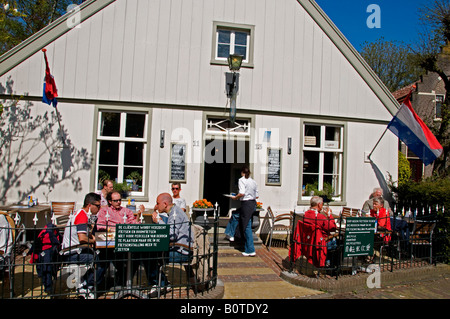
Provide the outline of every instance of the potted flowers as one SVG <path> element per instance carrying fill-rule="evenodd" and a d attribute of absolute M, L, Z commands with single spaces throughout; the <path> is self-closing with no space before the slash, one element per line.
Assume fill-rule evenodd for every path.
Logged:
<path fill-rule="evenodd" d="M 208 229 L 210 228 L 210 224 L 208 221 L 208 212 L 214 211 L 213 204 L 205 199 L 195 201 L 192 205 L 192 219 L 194 223 Z"/>
<path fill-rule="evenodd" d="M 204 209 L 213 208 L 213 204 L 205 199 L 201 199 L 203 200 L 198 200 L 194 202 L 192 206 L 193 208 L 197 208 Z"/>

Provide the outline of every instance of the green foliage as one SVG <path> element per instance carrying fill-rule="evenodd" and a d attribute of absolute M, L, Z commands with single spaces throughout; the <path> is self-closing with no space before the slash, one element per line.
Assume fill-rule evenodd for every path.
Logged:
<path fill-rule="evenodd" d="M 108 179 L 111 179 L 111 177 L 108 173 L 101 169 L 99 169 L 98 172 L 98 180 L 99 184 L 103 184 L 104 181 Z M 103 188 L 103 185 L 102 186 Z"/>
<path fill-rule="evenodd" d="M 113 189 L 120 192 L 129 192 L 131 190 L 131 186 L 126 182 L 118 183 L 114 181 L 113 184 Z"/>
<path fill-rule="evenodd" d="M 417 80 L 422 72 L 422 69 L 413 63 L 413 54 L 409 47 L 404 42 L 387 41 L 382 37 L 374 42 L 365 42 L 360 52 L 361 55 L 390 91 L 393 92 Z"/>
<path fill-rule="evenodd" d="M 20 43 L 66 13 L 69 5 L 74 4 L 81 4 L 84 0 L 0 0 L 0 54 L 2 54 Z"/>
<path fill-rule="evenodd" d="M 398 185 L 402 185 L 409 182 L 412 174 L 409 162 L 406 157 L 403 153 L 399 151 L 398 154 L 398 178 L 399 176 Z"/>
<path fill-rule="evenodd" d="M 334 190 L 331 184 L 325 182 L 322 190 L 318 190 L 318 182 L 316 181 L 315 183 L 311 184 L 307 184 L 305 188 L 306 190 L 306 195 L 309 196 L 312 192 L 317 196 L 324 197 L 324 199 L 329 199 L 327 200 L 333 201 L 332 198 L 334 195 L 335 197 Z"/>
<path fill-rule="evenodd" d="M 132 179 L 134 184 L 138 183 L 137 182 L 142 180 L 142 178 L 141 174 L 137 171 L 134 171 L 130 173 L 127 177 L 127 179 Z"/>

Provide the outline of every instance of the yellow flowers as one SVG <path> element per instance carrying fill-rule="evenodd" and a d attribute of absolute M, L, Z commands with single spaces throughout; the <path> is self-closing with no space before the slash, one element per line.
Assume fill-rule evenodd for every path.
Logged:
<path fill-rule="evenodd" d="M 198 200 L 193 203 L 192 207 L 195 208 L 213 208 L 213 204 L 205 199 L 201 199 L 203 200 Z"/>

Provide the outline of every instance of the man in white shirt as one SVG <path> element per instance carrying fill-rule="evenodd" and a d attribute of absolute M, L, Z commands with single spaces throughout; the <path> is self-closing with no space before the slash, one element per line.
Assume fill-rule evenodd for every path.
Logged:
<path fill-rule="evenodd" d="M 185 199 L 180 197 L 181 185 L 180 183 L 176 182 L 174 184 L 173 182 L 171 187 L 173 195 L 172 196 L 173 202 L 176 206 L 180 208 L 185 212 L 186 212 L 186 203 Z"/>

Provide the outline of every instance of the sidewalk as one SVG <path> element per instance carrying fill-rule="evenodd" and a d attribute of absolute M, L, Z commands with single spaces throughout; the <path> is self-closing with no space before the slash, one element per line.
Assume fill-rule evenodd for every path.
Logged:
<path fill-rule="evenodd" d="M 257 255 L 253 257 L 243 257 L 239 250 L 231 248 L 225 248 L 219 249 L 218 264 L 218 274 L 220 285 L 208 296 L 202 296 L 206 299 L 332 299 L 450 299 L 450 266 L 446 265 L 433 266 L 416 269 L 412 272 L 399 271 L 398 273 L 392 273 L 386 272 L 381 288 L 370 289 L 359 285 L 352 286 L 352 279 L 358 280 L 357 276 L 351 276 L 346 283 L 347 289 L 329 290 L 308 288 L 300 282 L 293 282 L 296 280 L 283 280 L 288 277 L 282 266 L 282 260 L 288 256 L 288 250 L 284 248 L 273 248 L 269 251 L 263 246 L 256 250 Z M 338 282 L 334 279 L 329 281 L 329 285 Z M 340 278 L 342 284 L 345 278 Z"/>

